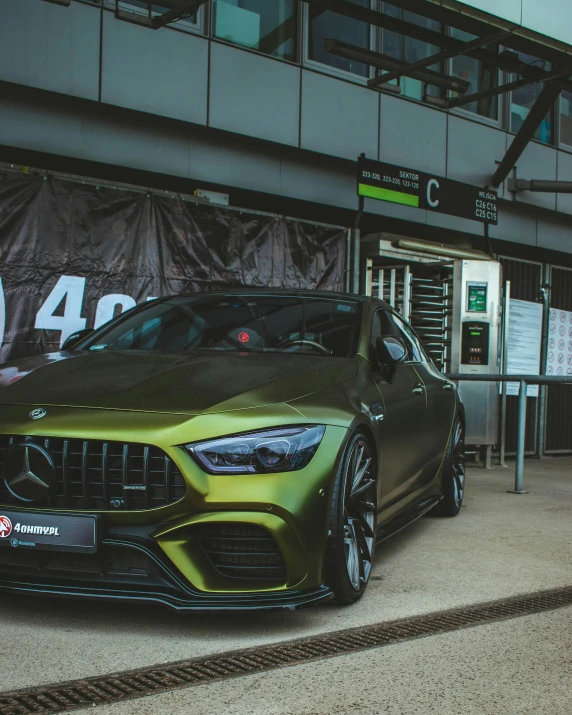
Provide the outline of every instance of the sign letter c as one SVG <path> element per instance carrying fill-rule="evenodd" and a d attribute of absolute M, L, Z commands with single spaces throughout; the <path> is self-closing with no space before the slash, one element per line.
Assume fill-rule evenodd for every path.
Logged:
<path fill-rule="evenodd" d="M 439 199 L 432 199 L 432 188 L 439 189 L 440 187 L 439 182 L 435 179 L 430 179 L 427 185 L 427 199 L 428 205 L 432 208 L 437 208 L 439 205 Z"/>

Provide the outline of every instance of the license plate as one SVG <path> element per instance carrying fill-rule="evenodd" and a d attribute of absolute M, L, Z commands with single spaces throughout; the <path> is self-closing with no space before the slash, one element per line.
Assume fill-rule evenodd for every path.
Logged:
<path fill-rule="evenodd" d="M 39 512 L 30 512 L 10 510 L 0 507 L 0 548 L 7 547 L 50 551 L 95 553 L 97 549 L 97 517 L 88 515 L 69 515 Z"/>

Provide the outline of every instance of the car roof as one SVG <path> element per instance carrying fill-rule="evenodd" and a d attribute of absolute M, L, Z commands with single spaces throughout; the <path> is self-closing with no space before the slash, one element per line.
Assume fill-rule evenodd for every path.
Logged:
<path fill-rule="evenodd" d="M 205 296 L 211 296 L 215 294 L 228 296 L 239 295 L 263 295 L 290 296 L 346 300 L 358 303 L 372 302 L 386 308 L 391 310 L 391 306 L 383 301 L 372 297 L 356 294 L 334 291 L 305 289 L 272 288 L 262 287 L 238 287 L 240 288 L 225 289 L 223 288 L 210 291 L 193 292 L 162 297 L 161 300 L 168 300 L 172 298 L 185 298 L 183 297 L 195 298 Z"/>

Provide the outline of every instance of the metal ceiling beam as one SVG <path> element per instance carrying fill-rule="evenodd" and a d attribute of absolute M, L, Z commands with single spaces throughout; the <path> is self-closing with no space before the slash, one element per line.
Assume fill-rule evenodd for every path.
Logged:
<path fill-rule="evenodd" d="M 349 59 L 376 67 L 389 72 L 395 72 L 409 76 L 422 82 L 456 92 L 465 92 L 471 84 L 467 80 L 426 69 L 422 71 L 408 71 L 409 67 L 408 63 L 396 59 L 387 55 L 369 50 L 338 40 L 324 40 L 324 46 L 327 52 Z M 393 84 L 386 87 L 392 88 Z"/>
<path fill-rule="evenodd" d="M 187 15 L 194 15 L 207 0 L 186 0 L 182 1 L 170 0 L 161 0 L 162 4 L 170 8 L 166 13 L 153 17 L 146 17 L 133 12 L 125 11 L 119 8 L 119 0 L 116 0 L 115 16 L 118 19 L 156 30 L 180 19 Z M 148 6 L 149 8 L 155 3 L 149 2 Z"/>
<path fill-rule="evenodd" d="M 450 26 L 473 35 L 477 36 L 489 31 L 493 25 L 483 20 L 435 2 L 429 2 L 425 0 L 392 0 L 391 4 L 400 9 L 407 10 L 441 23 L 446 26 Z M 516 51 L 535 56 L 541 54 L 544 59 L 554 64 L 560 64 L 567 61 L 566 53 L 519 34 L 515 32 L 505 44 Z M 498 27 L 507 26 L 507 22 L 499 18 L 495 18 Z"/>
<path fill-rule="evenodd" d="M 546 83 L 528 114 L 492 178 L 491 182 L 493 187 L 499 187 L 509 174 L 533 137 L 536 131 L 560 95 L 561 90 L 555 79 Z"/>
<path fill-rule="evenodd" d="M 386 73 L 370 79 L 367 84 L 372 87 L 398 79 L 402 76 L 411 76 L 411 72 L 428 68 L 433 65 L 463 54 L 465 54 L 475 49 L 485 47 L 491 44 L 497 44 L 510 35 L 512 31 L 503 30 L 488 34 L 473 41 L 464 44 L 463 52 L 460 52 L 460 47 L 449 48 L 431 56 L 409 64 L 401 70 L 397 70 L 393 72 Z"/>
<path fill-rule="evenodd" d="M 516 89 L 538 83 L 539 79 L 523 78 L 523 79 L 469 95 L 465 95 L 448 101 L 446 105 L 447 109 L 463 106 L 479 100 L 507 93 Z M 545 83 L 551 80 L 572 75 L 572 66 L 552 70 L 545 75 L 540 82 Z"/>

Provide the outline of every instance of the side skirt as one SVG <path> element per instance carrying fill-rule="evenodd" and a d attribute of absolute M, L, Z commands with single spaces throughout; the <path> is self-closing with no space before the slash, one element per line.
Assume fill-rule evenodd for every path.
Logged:
<path fill-rule="evenodd" d="M 442 498 L 442 496 L 426 496 L 413 503 L 400 512 L 387 522 L 378 527 L 375 540 L 379 543 L 390 537 L 422 516 L 434 507 Z"/>

